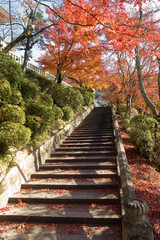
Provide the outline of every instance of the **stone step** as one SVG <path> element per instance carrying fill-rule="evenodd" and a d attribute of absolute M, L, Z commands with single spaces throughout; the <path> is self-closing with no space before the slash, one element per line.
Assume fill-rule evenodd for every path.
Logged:
<path fill-rule="evenodd" d="M 100 146 L 96 147 L 98 146 L 93 147 L 95 146 L 89 147 L 91 146 L 83 147 L 85 146 L 81 147 L 75 147 L 77 146 L 73 147 L 74 146 L 70 147 L 60 147 L 56 149 L 55 148 L 55 152 L 63 152 L 64 150 L 64 152 L 68 151 L 66 152 L 79 151 L 114 151 L 115 149 L 115 147 L 109 146 L 105 147 L 107 146 Z"/>
<path fill-rule="evenodd" d="M 28 191 L 23 189 L 18 193 L 14 194 L 14 196 L 9 198 L 9 203 L 18 203 L 21 201 L 27 203 L 36 203 L 41 204 L 39 203 L 52 204 L 65 204 L 69 203 L 74 204 L 90 204 L 94 203 L 99 204 L 118 204 L 120 200 L 118 191 L 110 189 L 108 190 L 63 190 L 65 189 L 59 190 L 44 189 L 38 190 L 34 190 L 32 189 Z"/>
<path fill-rule="evenodd" d="M 81 139 L 75 140 L 76 139 L 73 139 L 69 140 L 65 140 L 62 145 L 72 144 L 76 146 L 77 145 L 82 145 L 80 144 L 89 145 L 98 145 L 96 144 L 102 145 L 100 144 L 114 145 L 114 140 L 110 140 L 108 141 L 104 139 L 105 140 L 101 140 L 87 139 L 83 139 L 85 140 Z"/>
<path fill-rule="evenodd" d="M 1 226 L 3 230 L 1 234 L 1 238 L 4 240 L 8 239 L 13 240 L 52 240 L 85 240 L 89 239 L 100 240 L 121 240 L 121 227 L 117 225 L 107 224 L 96 225 L 90 224 L 61 224 L 49 224 L 33 223 L 35 224 L 29 223 L 6 222 L 1 222 Z"/>
<path fill-rule="evenodd" d="M 118 189 L 118 183 L 117 179 L 110 178 L 104 179 L 106 178 L 101 179 L 93 178 L 84 179 L 80 178 L 75 179 L 71 178 L 63 179 L 54 179 L 50 178 L 46 179 L 40 179 L 36 178 L 38 179 L 32 179 L 28 182 L 21 185 L 21 188 L 24 189 L 106 189 Z"/>
<path fill-rule="evenodd" d="M 75 134 L 80 135 L 85 135 L 83 134 L 90 135 L 105 135 L 103 134 L 107 135 L 106 134 L 108 135 L 113 134 L 113 130 L 109 129 L 111 130 L 100 130 L 102 131 L 96 130 L 74 130 L 71 135 Z"/>
<path fill-rule="evenodd" d="M 109 223 L 114 224 L 119 224 L 121 220 L 120 208 L 119 205 L 113 205 L 91 204 L 80 204 L 82 205 L 76 204 L 28 204 L 21 202 L 18 204 L 8 204 L 7 208 L 5 212 L 0 212 L 0 221 L 10 221 L 33 222 L 56 223 L 62 223 L 81 224 L 79 223 L 88 224 L 105 224 Z"/>
<path fill-rule="evenodd" d="M 88 128 L 77 128 L 73 131 L 75 132 L 80 133 L 88 132 L 89 134 L 90 132 L 93 133 L 91 132 L 95 133 L 99 132 L 98 133 L 110 132 L 113 132 L 113 127 L 111 126 L 112 127 L 100 128 L 94 128 L 96 127 Z"/>
<path fill-rule="evenodd" d="M 87 147 L 85 146 L 91 147 L 96 146 L 107 147 L 109 146 L 114 147 L 114 143 L 112 142 L 107 143 L 105 142 L 100 143 L 98 142 L 94 142 L 96 143 L 92 142 L 88 143 L 86 142 L 82 143 L 84 142 L 80 143 L 74 142 L 75 143 L 70 142 L 72 143 L 66 143 L 66 141 L 64 141 L 62 145 L 61 143 L 59 146 L 60 148 L 63 147 L 61 148 L 66 147 L 74 147 L 72 146 L 81 147 Z"/>
<path fill-rule="evenodd" d="M 68 171 L 64 170 L 58 171 L 54 170 L 54 172 L 48 171 L 41 172 L 39 171 L 33 174 L 31 174 L 31 178 L 38 178 L 42 179 L 47 178 L 62 178 L 64 179 L 69 177 L 76 178 L 113 178 L 117 176 L 117 173 L 115 171 L 107 170 L 92 171 L 88 172 L 84 170 L 77 171 L 75 170 L 70 170 Z"/>
<path fill-rule="evenodd" d="M 63 162 L 60 164 L 55 164 L 51 163 L 47 164 L 44 164 L 40 166 L 39 170 L 50 170 L 59 169 L 63 170 L 74 169 L 78 170 L 78 169 L 82 170 L 80 169 L 90 169 L 88 170 L 95 169 L 102 169 L 100 170 L 105 169 L 116 169 L 116 164 L 113 164 L 109 162 L 101 163 L 75 163 L 67 164 Z"/>
<path fill-rule="evenodd" d="M 92 140 L 96 141 L 95 140 L 99 141 L 106 140 L 104 141 L 112 140 L 113 142 L 114 138 L 114 135 L 110 135 L 109 137 L 109 135 L 103 136 L 80 136 L 82 135 L 77 136 L 73 136 L 69 135 L 71 136 L 67 136 L 65 140 L 71 140 L 72 139 L 77 141 L 80 140 Z"/>
<path fill-rule="evenodd" d="M 114 136 L 113 132 L 107 133 L 104 132 L 100 134 L 100 133 L 95 134 L 87 133 L 80 133 L 80 134 L 72 132 L 74 133 L 70 134 L 70 137 L 94 137 L 99 138 L 104 137 L 102 138 L 107 137 L 114 137 Z"/>
<path fill-rule="evenodd" d="M 71 156 L 92 156 L 90 155 L 97 156 L 105 156 L 109 155 L 114 156 L 115 154 L 115 152 L 110 150 L 111 151 L 107 150 L 109 151 L 105 150 L 107 151 L 85 151 L 69 152 L 57 152 L 51 153 L 51 157 L 66 156 L 66 157 Z"/>
<path fill-rule="evenodd" d="M 68 157 L 68 155 L 64 157 L 51 157 L 46 159 L 45 162 L 48 163 L 60 162 L 64 161 L 65 163 L 72 162 L 70 163 L 75 162 L 83 162 L 81 163 L 90 162 L 95 162 L 99 163 L 102 162 L 106 162 L 106 161 L 108 162 L 115 163 L 116 159 L 116 157 L 115 156 L 111 157 L 107 156 L 97 156 L 99 157 L 94 156 L 90 157 L 91 156 L 76 157 L 78 156 L 74 157 Z"/>

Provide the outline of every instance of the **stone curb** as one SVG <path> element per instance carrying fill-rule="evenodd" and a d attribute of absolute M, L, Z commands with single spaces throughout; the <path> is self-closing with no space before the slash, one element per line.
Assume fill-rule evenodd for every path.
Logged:
<path fill-rule="evenodd" d="M 14 194 L 16 192 L 20 190 L 21 185 L 30 179 L 31 174 L 38 170 L 40 165 L 44 163 L 45 159 L 49 157 L 51 152 L 53 152 L 58 145 L 64 140 L 65 136 L 70 135 L 70 134 L 87 116 L 94 108 L 96 104 L 95 103 L 92 105 L 83 113 L 70 123 L 66 125 L 63 129 L 58 132 L 33 152 L 30 155 L 23 153 L 16 156 L 21 159 L 18 164 L 9 171 L 5 176 L 0 183 L 0 208 L 1 208 L 7 204 L 8 198 Z"/>

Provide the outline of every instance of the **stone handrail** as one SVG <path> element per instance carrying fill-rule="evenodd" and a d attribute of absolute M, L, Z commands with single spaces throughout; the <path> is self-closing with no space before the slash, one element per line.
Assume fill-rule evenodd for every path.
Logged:
<path fill-rule="evenodd" d="M 133 184 L 129 167 L 128 162 L 123 144 L 118 123 L 117 117 L 113 108 L 112 106 L 112 115 L 114 130 L 116 145 L 117 155 L 117 159 L 118 171 L 120 183 L 121 193 L 120 191 L 121 196 L 122 218 L 122 239 L 125 240 L 152 240 L 154 239 L 152 226 L 146 214 L 148 212 L 149 208 L 147 202 L 141 199 L 137 199 L 136 196 Z"/>

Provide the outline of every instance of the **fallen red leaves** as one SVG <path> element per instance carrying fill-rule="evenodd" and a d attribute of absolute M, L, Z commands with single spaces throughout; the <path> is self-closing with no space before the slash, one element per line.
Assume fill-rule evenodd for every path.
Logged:
<path fill-rule="evenodd" d="M 121 134 L 126 152 L 126 153 L 128 160 L 133 182 L 134 185 L 137 198 L 140 198 L 146 201 L 149 205 L 149 209 L 148 216 L 152 224 L 154 233 L 154 240 L 159 240 L 160 238 L 160 172 L 157 172 L 154 166 L 153 166 L 144 158 L 137 153 L 135 147 L 129 142 L 129 138 L 128 134 L 124 132 L 124 130 L 120 127 Z"/>

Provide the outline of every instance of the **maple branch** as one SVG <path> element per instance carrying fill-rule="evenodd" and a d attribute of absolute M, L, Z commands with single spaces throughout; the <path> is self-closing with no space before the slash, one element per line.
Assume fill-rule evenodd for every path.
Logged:
<path fill-rule="evenodd" d="M 27 38 L 31 38 L 39 34 L 45 30 L 46 29 L 54 25 L 59 25 L 57 24 L 53 23 L 41 29 L 37 32 L 33 33 L 35 34 L 28 35 L 28 29 L 26 29 L 14 40 L 7 45 L 2 51 L 6 53 L 7 53 L 15 46 L 20 42 L 21 42 L 25 39 Z"/>
<path fill-rule="evenodd" d="M 142 18 L 143 18 L 151 14 L 156 13 L 160 11 L 160 9 L 155 9 L 157 10 L 152 10 L 145 14 L 142 14 Z"/>
<path fill-rule="evenodd" d="M 91 13 L 87 10 L 81 6 L 77 5 L 79 4 L 74 3 L 70 0 L 67 0 L 68 2 L 72 4 L 72 5 L 77 7 L 81 9 L 87 13 L 95 19 L 103 26 L 104 26 L 104 27 L 109 29 L 109 27 L 107 27 L 107 25 L 101 22 L 95 15 Z"/>
<path fill-rule="evenodd" d="M 88 24 L 83 24 L 72 22 L 69 21 L 59 14 L 53 9 L 51 7 L 44 3 L 37 1 L 39 0 L 33 0 L 36 2 L 51 10 L 55 15 L 67 23 L 71 25 L 76 25 L 84 27 L 90 27 L 94 25 Z"/>
<path fill-rule="evenodd" d="M 74 81 L 80 85 L 78 86 L 82 86 L 82 83 L 81 83 L 75 78 L 68 76 L 66 76 L 67 78 Z"/>

